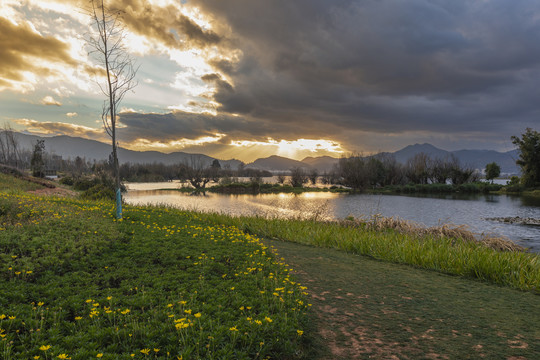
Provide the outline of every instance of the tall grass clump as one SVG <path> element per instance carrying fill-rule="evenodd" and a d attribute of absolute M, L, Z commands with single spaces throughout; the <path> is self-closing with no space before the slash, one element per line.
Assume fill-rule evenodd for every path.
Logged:
<path fill-rule="evenodd" d="M 234 359 L 297 358 L 303 354 L 303 325 L 308 305 L 305 290 L 290 274 L 290 268 L 255 236 L 245 233 L 233 226 L 210 224 L 197 214 L 170 209 L 126 206 L 123 221 L 114 221 L 114 203 L 64 198 L 48 198 L 25 194 L 0 192 L 0 358 L 4 360 L 21 359 Z"/>
<path fill-rule="evenodd" d="M 388 224 L 383 226 L 380 218 L 370 222 L 357 221 L 333 222 L 322 222 L 310 220 L 282 219 L 268 219 L 260 217 L 233 217 L 221 214 L 203 214 L 204 218 L 215 223 L 233 225 L 249 233 L 253 233 L 265 237 L 328 248 L 335 248 L 385 261 L 405 264 L 450 274 L 474 278 L 497 284 L 540 293 L 540 258 L 538 254 L 528 253 L 506 241 L 495 241 L 495 247 L 511 251 L 504 251 L 488 246 L 490 239 L 479 241 L 471 237 L 470 233 L 459 228 L 443 227 L 420 230 L 415 227 L 410 227 L 406 230 L 402 229 L 403 223 L 393 227 Z"/>

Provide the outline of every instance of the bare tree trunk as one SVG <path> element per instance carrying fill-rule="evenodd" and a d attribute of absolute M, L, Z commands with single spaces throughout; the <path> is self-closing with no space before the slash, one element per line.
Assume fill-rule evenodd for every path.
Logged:
<path fill-rule="evenodd" d="M 94 49 L 93 53 L 97 54 L 98 60 L 105 69 L 106 75 L 106 86 L 99 86 L 107 99 L 103 104 L 102 118 L 104 127 L 112 141 L 113 172 L 116 194 L 116 218 L 122 219 L 122 201 L 120 175 L 117 146 L 118 147 L 116 132 L 117 110 L 126 92 L 134 88 L 136 84 L 135 77 L 137 70 L 133 68 L 133 62 L 122 44 L 124 37 L 124 29 L 121 24 L 121 11 L 111 11 L 105 8 L 103 0 L 99 1 L 97 6 L 95 0 L 91 0 L 91 9 L 89 13 L 93 20 L 98 32 L 97 36 L 88 40 L 89 45 Z"/>

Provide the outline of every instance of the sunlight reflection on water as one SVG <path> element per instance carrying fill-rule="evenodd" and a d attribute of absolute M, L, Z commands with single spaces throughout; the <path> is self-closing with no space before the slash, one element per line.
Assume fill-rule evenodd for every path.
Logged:
<path fill-rule="evenodd" d="M 528 247 L 535 251 L 540 251 L 540 227 L 536 226 L 515 225 L 486 220 L 493 217 L 523 217 L 540 218 L 540 204 L 538 200 L 515 197 L 494 195 L 450 196 L 433 197 L 359 194 L 339 194 L 327 192 L 317 192 L 298 194 L 227 195 L 211 193 L 196 196 L 172 190 L 134 190 L 155 187 L 163 189 L 165 185 L 178 188 L 178 183 L 152 184 L 129 184 L 129 190 L 125 197 L 125 201 L 130 204 L 160 204 L 187 210 L 224 213 L 232 215 L 254 215 L 268 217 L 295 218 L 316 218 L 321 220 L 342 219 L 348 216 L 367 217 L 377 214 L 387 217 L 397 217 L 427 226 L 434 226 L 442 224 L 466 225 L 472 232 L 506 236 L 522 246 Z"/>

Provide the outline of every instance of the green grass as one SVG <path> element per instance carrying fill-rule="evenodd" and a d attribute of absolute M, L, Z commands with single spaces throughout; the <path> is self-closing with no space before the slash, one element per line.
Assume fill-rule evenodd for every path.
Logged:
<path fill-rule="evenodd" d="M 459 185 L 445 184 L 419 184 L 397 185 L 386 186 L 379 189 L 374 189 L 370 192 L 381 193 L 398 194 L 402 193 L 407 194 L 438 194 L 461 193 L 469 193 L 467 194 L 497 192 L 504 188 L 504 185 L 492 184 L 485 182 L 477 182 L 475 183 L 468 183 Z"/>
<path fill-rule="evenodd" d="M 0 184 L 2 188 L 2 191 L 7 192 L 18 192 L 31 191 L 43 188 L 43 186 L 39 184 L 23 180 L 7 174 L 0 172 Z"/>
<path fill-rule="evenodd" d="M 374 230 L 363 227 L 350 227 L 335 223 L 329 223 L 307 220 L 266 219 L 259 217 L 233 217 L 221 214 L 205 214 L 200 216 L 210 222 L 237 227 L 249 233 L 258 234 L 259 236 L 312 245 L 319 247 L 340 249 L 355 254 L 369 256 L 376 259 L 397 263 L 406 264 L 421 268 L 439 271 L 443 273 L 467 277 L 524 290 L 540 293 L 540 255 L 523 252 L 503 252 L 494 250 L 479 243 L 450 237 L 422 236 L 401 233 L 394 230 Z"/>
<path fill-rule="evenodd" d="M 524 196 L 540 198 L 540 189 L 536 189 L 534 190 L 528 190 L 523 192 L 522 195 Z"/>
<path fill-rule="evenodd" d="M 0 196 L 0 350 L 1 359 L 55 359 L 59 358 L 90 359 L 102 354 L 102 359 L 145 359 L 152 358 L 175 359 L 233 359 L 294 358 L 302 354 L 302 325 L 308 305 L 304 295 L 305 291 L 289 274 L 289 267 L 256 237 L 229 226 L 209 224 L 196 214 L 168 209 L 125 207 L 123 222 L 113 221 L 113 203 L 41 197 L 18 193 L 2 192 Z"/>
<path fill-rule="evenodd" d="M 113 203 L 64 198 L 46 198 L 21 193 L 32 186 L 16 180 L 0 178 L 2 189 L 17 189 L 0 192 L 0 359 L 59 358 L 90 359 L 102 354 L 102 359 L 175 359 L 352 358 L 346 352 L 355 350 L 364 358 L 373 357 L 432 358 L 438 356 L 454 358 L 505 358 L 513 356 L 532 359 L 539 350 L 538 315 L 540 280 L 540 257 L 536 254 L 499 252 L 466 240 L 425 236 L 313 221 L 268 219 L 187 212 L 165 208 L 125 206 L 124 221 L 115 222 Z M 274 244 L 299 273 L 291 275 L 291 268 L 268 246 Z M 306 290 L 312 294 L 315 311 L 309 320 L 306 316 L 309 307 Z M 468 278 L 529 291 L 526 293 L 472 281 Z M 295 276 L 310 285 L 308 290 L 296 282 Z M 331 342 L 344 356 L 327 349 Z M 260 241 L 259 236 L 289 242 Z"/>
<path fill-rule="evenodd" d="M 540 297 L 534 294 L 463 278 L 376 260 L 332 249 L 325 249 L 289 242 L 264 240 L 266 244 L 276 247 L 280 255 L 285 257 L 302 283 L 308 284 L 312 298 L 313 322 L 306 336 L 311 342 L 314 353 L 310 354 L 309 360 L 391 359 L 537 359 L 540 352 Z"/>

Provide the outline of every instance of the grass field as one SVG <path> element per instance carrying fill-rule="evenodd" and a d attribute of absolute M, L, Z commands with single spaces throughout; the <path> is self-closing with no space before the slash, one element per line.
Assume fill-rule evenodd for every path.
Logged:
<path fill-rule="evenodd" d="M 125 206 L 123 222 L 113 220 L 113 203 L 31 195 L 37 185 L 0 175 L 0 298 L 0 359 L 154 359 L 365 359 L 369 358 L 426 359 L 448 358 L 533 359 L 540 351 L 540 301 L 539 290 L 540 266 L 538 255 L 519 252 L 499 252 L 474 242 L 443 236 L 406 234 L 390 229 L 294 220 L 269 220 L 253 217 L 234 218 L 222 215 L 193 213 L 166 208 Z"/>
<path fill-rule="evenodd" d="M 162 209 L 125 207 L 124 222 L 114 222 L 112 203 L 84 201 L 70 198 L 47 198 L 14 191 L 0 193 L 0 359 L 138 359 L 156 358 L 173 359 L 231 359 L 296 358 L 302 355 L 303 320 L 308 306 L 305 289 L 289 276 L 290 268 L 256 237 L 229 226 L 215 226 L 201 221 L 197 214 Z"/>

